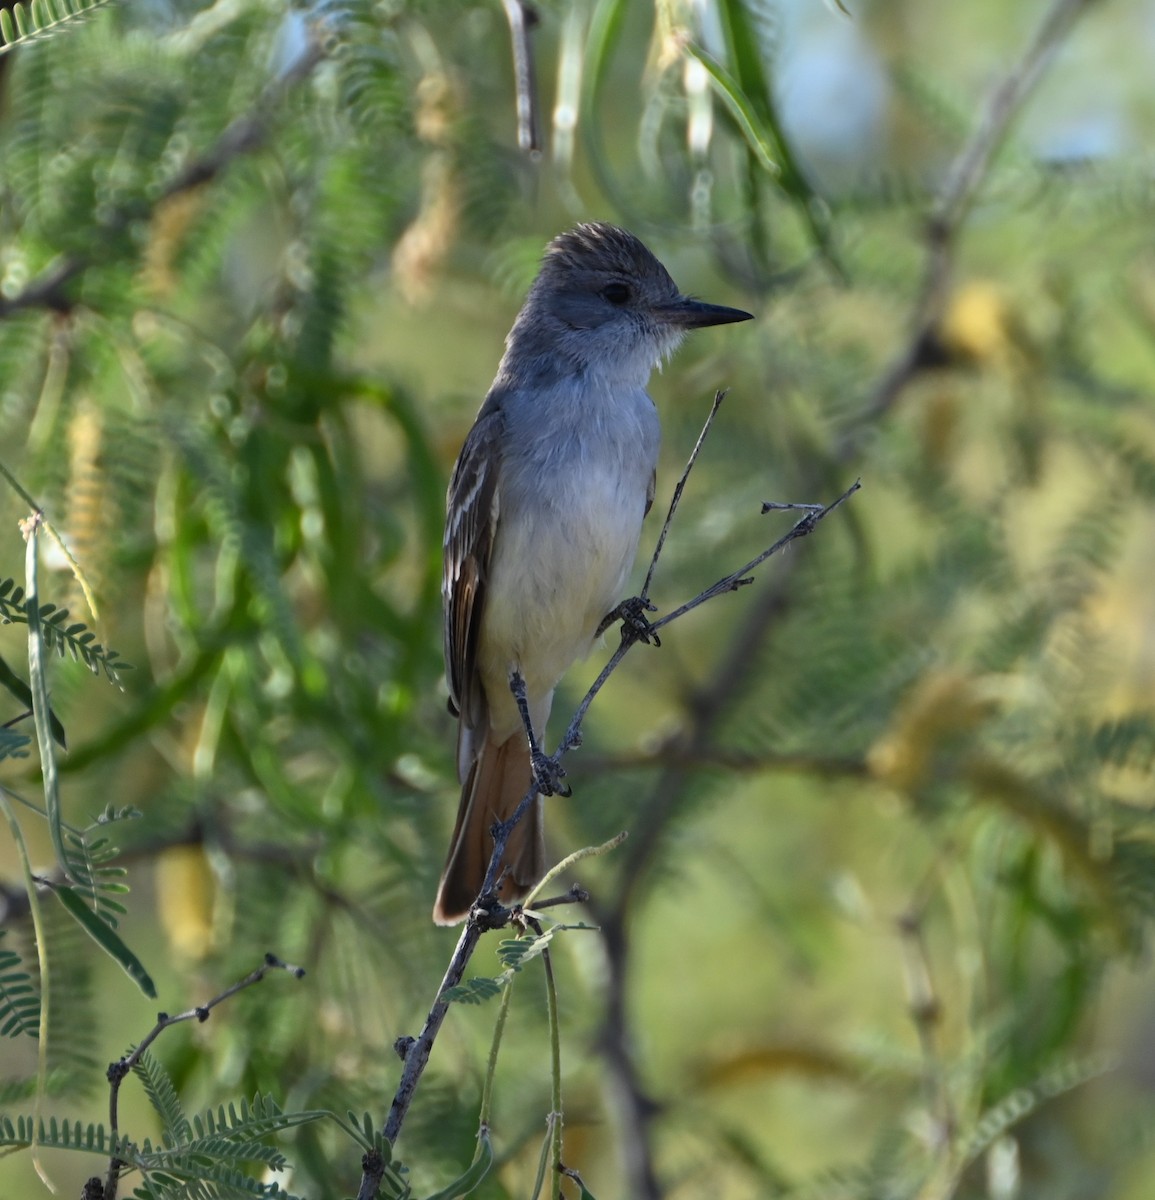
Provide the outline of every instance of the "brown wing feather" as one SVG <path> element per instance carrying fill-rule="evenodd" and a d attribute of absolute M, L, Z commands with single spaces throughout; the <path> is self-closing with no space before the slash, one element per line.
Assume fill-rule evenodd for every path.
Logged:
<path fill-rule="evenodd" d="M 495 396 L 490 394 L 466 440 L 455 467 L 448 491 L 443 580 L 445 658 L 451 710 L 460 716 L 463 727 L 476 728 L 485 718 L 485 702 L 475 668 L 479 625 L 484 607 L 485 589 L 497 520 L 497 482 L 500 467 L 499 446 L 503 418 Z"/>

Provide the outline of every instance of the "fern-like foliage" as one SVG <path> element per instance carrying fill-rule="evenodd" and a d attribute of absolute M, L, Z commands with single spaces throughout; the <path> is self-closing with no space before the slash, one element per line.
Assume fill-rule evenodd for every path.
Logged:
<path fill-rule="evenodd" d="M 144 1087 L 149 1102 L 162 1121 L 163 1137 L 166 1146 L 174 1146 L 187 1143 L 191 1137 L 191 1129 L 170 1075 L 152 1055 L 146 1051 L 133 1065 L 133 1071 Z"/>
<path fill-rule="evenodd" d="M 108 4 L 111 0 L 31 0 L 31 3 L 15 3 L 10 8 L 0 9 L 0 56 L 17 46 L 52 37 L 62 31 L 65 26 L 72 27 L 86 20 L 97 10 Z"/>
<path fill-rule="evenodd" d="M 137 1073 L 144 1082 L 148 1097 L 164 1123 L 164 1146 L 155 1146 L 147 1139 L 138 1150 L 136 1162 L 142 1169 L 145 1181 L 135 1194 L 144 1197 L 169 1197 L 175 1195 L 252 1196 L 290 1196 L 274 1184 L 260 1182 L 240 1169 L 247 1164 L 259 1164 L 267 1169 L 282 1170 L 287 1164 L 283 1153 L 263 1140 L 272 1134 L 330 1116 L 324 1109 L 285 1113 L 272 1098 L 257 1093 L 251 1102 L 231 1104 L 186 1119 L 170 1076 L 158 1062 L 146 1054 Z"/>
<path fill-rule="evenodd" d="M 78 1151 L 120 1159 L 127 1168 L 141 1171 L 143 1181 L 133 1194 L 149 1200 L 171 1200 L 175 1197 L 282 1197 L 293 1200 L 292 1194 L 273 1183 L 262 1181 L 242 1169 L 248 1164 L 257 1164 L 266 1169 L 281 1170 L 287 1165 L 283 1153 L 263 1140 L 272 1134 L 333 1115 L 323 1109 L 286 1113 L 270 1098 L 257 1093 L 251 1102 L 222 1106 L 187 1120 L 170 1076 L 154 1058 L 145 1054 L 133 1068 L 164 1125 L 163 1145 L 154 1145 L 149 1138 L 138 1142 L 124 1135 L 114 1139 L 103 1124 L 19 1115 L 15 1119 L 0 1115 L 0 1150 L 28 1149 L 34 1144 L 47 1148 Z"/>
<path fill-rule="evenodd" d="M 96 635 L 82 622 L 68 623 L 69 611 L 47 602 L 38 608 L 47 650 L 55 650 L 62 658 L 66 652 L 76 661 L 82 661 L 95 675 L 103 672 L 110 682 L 119 684 L 119 672 L 132 669 L 131 664 L 121 661 L 117 651 L 106 648 L 96 640 Z M 24 589 L 10 577 L 0 581 L 0 623 L 28 623 L 28 612 Z"/>
<path fill-rule="evenodd" d="M 20 955 L 0 944 L 0 1036 L 9 1037 L 28 1036 L 34 1038 L 38 1037 L 40 1017 L 40 1005 L 38 989 L 32 975 L 25 970 Z M 7 935 L 7 931 L 0 929 L 0 939 Z"/>
<path fill-rule="evenodd" d="M 539 934 L 528 934 L 515 939 L 503 939 L 499 945 L 497 953 L 506 970 L 496 977 L 473 977 L 463 984 L 446 989 L 442 994 L 443 999 L 453 1002 L 472 1004 L 481 1004 L 497 995 L 526 964 L 546 951 L 556 934 L 573 929 L 590 930 L 594 927 L 579 923 L 570 925 L 558 923 Z"/>
<path fill-rule="evenodd" d="M 35 1119 L 28 1115 L 20 1115 L 14 1119 L 0 1114 L 0 1150 L 28 1149 L 34 1144 L 47 1148 L 84 1151 L 107 1157 L 115 1154 L 119 1157 L 133 1152 L 131 1144 L 126 1138 L 113 1138 L 101 1123 L 83 1123 L 79 1121 L 62 1121 L 54 1117 Z"/>
<path fill-rule="evenodd" d="M 47 933 L 47 946 L 52 997 L 47 1030 L 49 1081 L 51 1094 L 79 1096 L 89 1093 L 103 1074 L 97 1048 L 98 1030 L 94 1016 L 94 997 L 92 960 L 88 941 L 77 924 L 57 904 L 46 906 L 44 917 Z"/>
<path fill-rule="evenodd" d="M 123 881 L 127 873 L 126 869 L 112 863 L 119 851 L 106 835 L 92 836 L 92 828 L 83 831 L 67 830 L 64 837 L 69 850 L 69 866 L 79 890 L 93 909 L 110 927 L 116 928 L 119 919 L 127 910 L 118 898 L 130 890 Z M 94 829 L 104 828 L 101 821 Z"/>

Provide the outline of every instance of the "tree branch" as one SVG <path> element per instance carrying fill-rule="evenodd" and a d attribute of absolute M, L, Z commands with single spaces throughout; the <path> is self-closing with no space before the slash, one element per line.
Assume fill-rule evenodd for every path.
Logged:
<path fill-rule="evenodd" d="M 1048 65 L 1052 57 L 1079 17 L 1098 0 L 1054 0 L 1019 60 L 988 97 L 973 133 L 951 164 L 925 225 L 926 256 L 921 284 L 911 320 L 912 331 L 907 342 L 883 372 L 863 410 L 858 429 L 868 427 L 889 409 L 909 382 L 932 361 L 950 280 L 955 244 L 975 198 L 1012 123 Z"/>

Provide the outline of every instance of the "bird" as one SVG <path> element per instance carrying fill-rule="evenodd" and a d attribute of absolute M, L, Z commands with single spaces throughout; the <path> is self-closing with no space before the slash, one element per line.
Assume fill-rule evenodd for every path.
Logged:
<path fill-rule="evenodd" d="M 570 665 L 588 654 L 608 617 L 615 613 L 636 555 L 644 518 L 653 503 L 660 438 L 659 417 L 646 388 L 652 373 L 692 329 L 753 319 L 750 313 L 684 296 L 654 254 L 632 233 L 611 224 L 590 221 L 554 237 L 505 342 L 497 373 L 454 466 L 448 490 L 443 570 L 445 660 L 450 712 L 458 719 L 457 770 L 462 787 L 457 817 L 434 905 L 434 923 L 451 926 L 465 918 L 479 897 L 493 851 L 492 826 L 510 815 L 534 785 L 539 791 L 506 843 L 496 897 L 507 906 L 525 896 L 546 871 L 542 794 L 555 790 L 536 770 L 527 729 L 510 685 L 517 676 L 534 736 L 543 737 L 556 686 Z"/>

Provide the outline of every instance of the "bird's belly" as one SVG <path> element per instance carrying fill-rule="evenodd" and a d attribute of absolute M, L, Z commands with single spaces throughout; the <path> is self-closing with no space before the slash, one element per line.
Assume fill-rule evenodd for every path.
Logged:
<path fill-rule="evenodd" d="M 509 673 L 516 669 L 524 676 L 530 697 L 551 693 L 566 668 L 589 652 L 601 620 L 619 602 L 636 553 L 645 506 L 648 480 L 591 472 L 586 465 L 580 488 L 544 489 L 549 498 L 534 505 L 533 511 L 502 511 L 487 590 L 487 606 L 480 633 L 479 664 L 491 704 L 491 724 L 516 723 L 515 711 L 499 721 L 495 708 L 506 708 L 496 697 L 508 687 Z"/>

